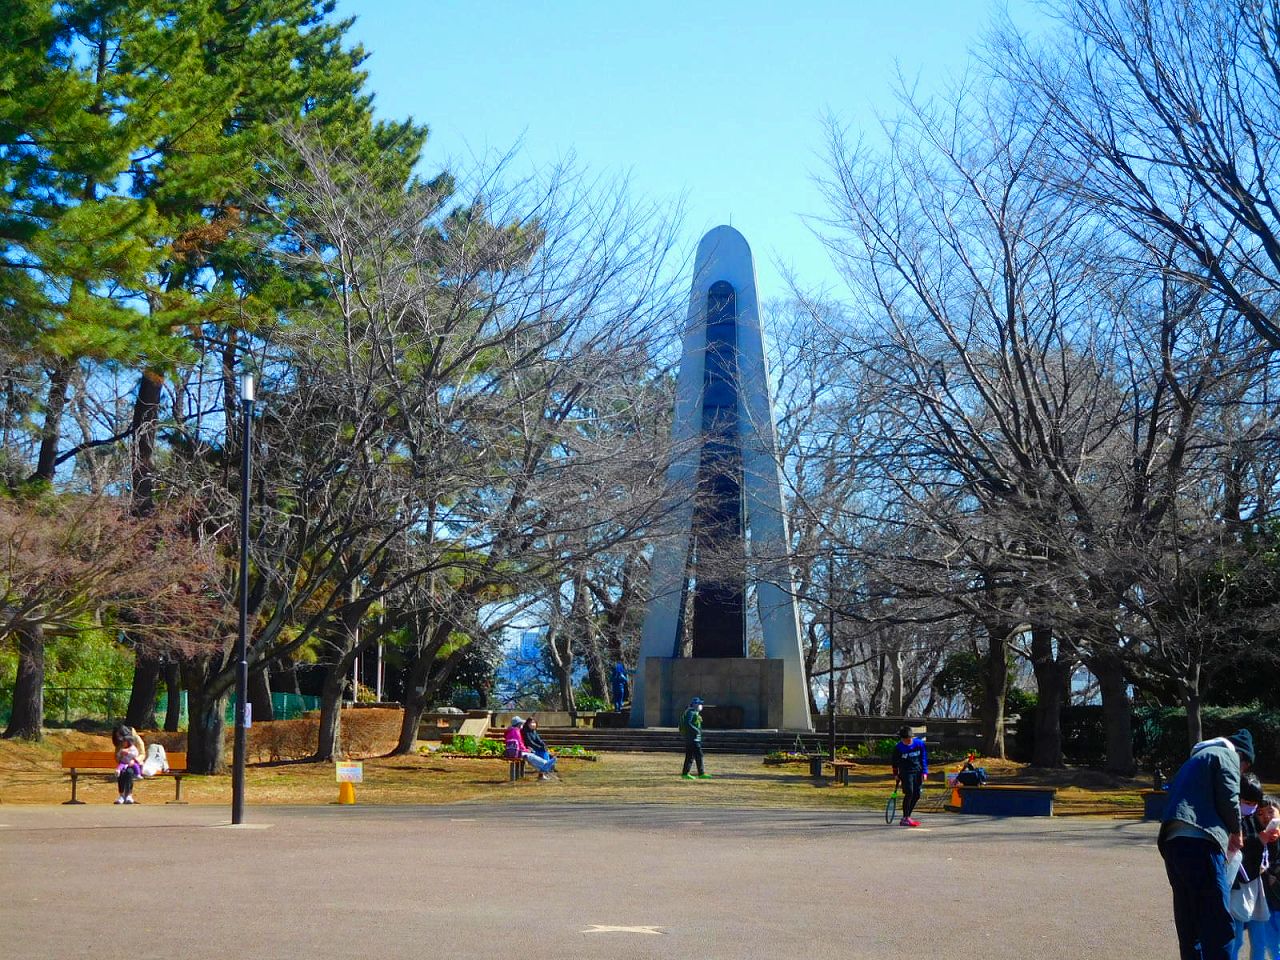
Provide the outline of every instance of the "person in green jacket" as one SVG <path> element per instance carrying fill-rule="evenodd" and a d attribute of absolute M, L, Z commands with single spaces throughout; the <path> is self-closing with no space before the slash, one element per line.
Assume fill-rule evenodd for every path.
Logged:
<path fill-rule="evenodd" d="M 682 773 L 683 779 L 696 779 L 691 773 L 691 768 L 696 761 L 698 779 L 711 779 L 705 772 L 702 745 L 702 718 L 701 714 L 703 703 L 702 698 L 694 697 L 679 723 L 679 729 L 685 740 L 685 758 Z"/>

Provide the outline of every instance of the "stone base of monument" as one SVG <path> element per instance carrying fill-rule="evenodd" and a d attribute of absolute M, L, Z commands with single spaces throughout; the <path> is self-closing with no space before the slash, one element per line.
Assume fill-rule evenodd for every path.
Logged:
<path fill-rule="evenodd" d="M 705 703 L 703 714 L 705 729 L 783 729 L 784 660 L 778 659 L 752 658 L 650 658 L 645 660 L 645 722 L 651 726 L 668 727 L 677 726 L 692 697 L 701 697 Z"/>

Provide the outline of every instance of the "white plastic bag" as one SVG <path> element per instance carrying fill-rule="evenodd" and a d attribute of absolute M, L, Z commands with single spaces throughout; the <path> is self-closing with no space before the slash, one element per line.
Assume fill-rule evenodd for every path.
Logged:
<path fill-rule="evenodd" d="M 162 745 L 154 743 L 148 746 L 146 757 L 142 765 L 141 771 L 144 778 L 154 776 L 169 771 L 166 752 Z"/>
<path fill-rule="evenodd" d="M 1261 878 L 1255 878 L 1232 889 L 1230 900 L 1230 912 L 1235 919 L 1241 922 L 1269 921 L 1270 913 L 1263 888 Z"/>

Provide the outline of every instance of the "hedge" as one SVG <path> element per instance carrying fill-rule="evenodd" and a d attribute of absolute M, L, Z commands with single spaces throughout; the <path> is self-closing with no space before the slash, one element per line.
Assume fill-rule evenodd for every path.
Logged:
<path fill-rule="evenodd" d="M 1135 754 L 1141 766 L 1149 769 L 1159 766 L 1168 777 L 1172 775 L 1188 755 L 1185 708 L 1139 707 L 1132 713 Z M 1254 706 L 1240 707 L 1207 707 L 1202 709 L 1202 725 L 1205 738 L 1230 734 L 1244 726 L 1252 731 L 1257 757 L 1255 768 L 1260 776 L 1280 779 L 1280 711 Z M 1063 748 L 1066 762 L 1100 766 L 1105 758 L 1105 736 L 1101 705 L 1064 707 L 1062 718 Z M 1035 731 L 1034 716 L 1023 716 L 1009 751 L 1014 760 L 1029 761 L 1033 754 Z"/>

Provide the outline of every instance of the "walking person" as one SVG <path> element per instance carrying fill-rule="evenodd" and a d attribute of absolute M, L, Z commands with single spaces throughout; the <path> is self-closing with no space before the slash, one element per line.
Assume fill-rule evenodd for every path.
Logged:
<path fill-rule="evenodd" d="M 923 784 L 928 774 L 927 748 L 923 739 L 914 737 L 911 726 L 902 726 L 899 730 L 899 740 L 894 746 L 892 757 L 892 767 L 896 782 L 901 784 L 903 795 L 903 815 L 899 822 L 899 826 L 912 827 L 919 827 L 921 823 L 910 817 L 920 798 Z"/>
<path fill-rule="evenodd" d="M 1228 737 L 1198 742 L 1169 785 L 1166 810 L 1157 841 L 1164 862 L 1173 897 L 1174 918 L 1181 960 L 1228 960 L 1236 933 L 1230 907 L 1230 893 L 1233 877 L 1228 874 L 1227 859 L 1242 847 L 1240 800 L 1240 777 L 1254 762 L 1253 737 L 1246 728 Z"/>
<path fill-rule="evenodd" d="M 118 796 L 114 804 L 134 804 L 133 787 L 135 781 L 141 773 L 141 759 L 146 753 L 146 746 L 142 738 L 128 725 L 121 725 L 112 730 L 112 740 L 117 760 L 117 779 Z"/>
<path fill-rule="evenodd" d="M 702 698 L 694 697 L 691 701 L 680 722 L 679 729 L 685 740 L 685 756 L 682 773 L 683 779 L 696 779 L 690 772 L 696 762 L 697 772 L 697 779 L 710 779 L 709 775 L 705 773 L 702 743 L 702 712 L 703 702 Z"/>

